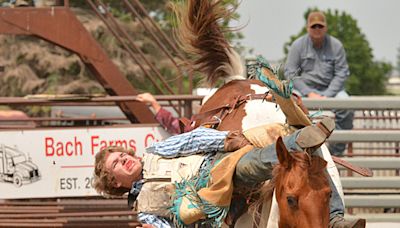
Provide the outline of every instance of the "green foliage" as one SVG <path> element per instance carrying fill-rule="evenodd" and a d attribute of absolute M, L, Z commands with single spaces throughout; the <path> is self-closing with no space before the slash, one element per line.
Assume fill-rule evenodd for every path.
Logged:
<path fill-rule="evenodd" d="M 398 52 L 397 56 L 396 69 L 400 75 L 400 45 L 397 50 Z"/>
<path fill-rule="evenodd" d="M 337 38 L 343 43 L 346 53 L 351 75 L 347 81 L 346 86 L 346 90 L 353 95 L 381 95 L 386 94 L 385 84 L 388 78 L 387 78 L 392 68 L 391 64 L 389 63 L 378 61 L 374 61 L 372 51 L 366 38 L 358 26 L 356 20 L 352 18 L 352 16 L 344 12 L 341 12 L 328 10 L 324 12 L 326 16 L 328 27 L 328 33 Z M 295 39 L 307 33 L 305 25 L 299 34 L 290 37 L 290 41 L 283 46 L 286 55 L 290 46 Z M 319 9 L 309 9 L 304 13 L 305 22 L 308 15 L 311 11 L 318 10 Z"/>
<path fill-rule="evenodd" d="M 99 2 L 101 2 L 105 5 L 110 12 L 116 17 L 125 20 L 123 21 L 128 21 L 132 20 L 129 10 L 124 1 L 120 0 L 103 0 Z M 156 20 L 165 20 L 165 5 L 168 0 L 158 0 L 156 1 L 139 1 L 143 6 L 146 10 L 148 12 L 152 15 L 154 15 Z M 87 0 L 70 0 L 70 6 L 85 9 L 91 9 L 91 7 Z"/>

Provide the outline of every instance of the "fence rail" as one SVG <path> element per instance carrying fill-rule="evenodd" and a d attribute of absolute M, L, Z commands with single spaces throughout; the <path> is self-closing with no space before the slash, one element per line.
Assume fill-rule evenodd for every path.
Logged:
<path fill-rule="evenodd" d="M 344 188 L 349 189 L 396 189 L 400 194 L 400 177 L 372 177 L 368 178 L 362 177 L 342 177 L 341 179 L 342 185 Z"/>
<path fill-rule="evenodd" d="M 306 107 L 310 109 L 322 109 L 326 110 L 333 109 L 340 109 L 363 110 L 400 110 L 400 98 L 396 96 L 352 96 L 348 98 L 334 98 L 318 99 L 314 99 L 304 98 L 303 102 Z"/>
<path fill-rule="evenodd" d="M 400 97 L 352 97 L 348 99 L 337 99 L 329 98 L 321 100 L 309 99 L 303 99 L 304 104 L 312 111 L 320 110 L 324 112 L 334 109 L 348 109 L 355 110 L 354 130 L 335 130 L 327 143 L 340 142 L 349 143 L 345 159 L 354 164 L 372 169 L 375 177 L 369 178 L 357 176 L 353 172 L 346 171 L 339 167 L 345 194 L 345 201 L 348 212 L 346 216 L 366 217 L 370 221 L 391 221 L 400 222 L 400 192 L 400 181 L 399 177 L 400 167 Z M 124 97 L 99 97 L 67 98 L 42 98 L 38 99 L 12 98 L 0 98 L 0 105 L 8 105 L 12 107 L 24 105 L 34 106 L 39 105 L 51 106 L 55 105 L 62 106 L 80 105 L 97 106 L 101 105 L 114 106 L 117 102 L 136 101 L 136 96 L 126 96 Z M 29 218 L 25 217 L 23 223 L 57 225 L 72 225 L 82 223 L 82 218 L 71 213 L 78 213 L 83 211 L 97 213 L 107 213 L 107 211 L 92 210 L 87 205 L 78 207 L 87 209 L 77 209 L 70 206 L 68 210 L 61 210 L 55 202 L 53 205 L 30 205 L 34 207 L 41 207 L 42 213 L 29 213 Z M 184 96 L 155 96 L 164 105 L 177 104 L 184 104 L 184 111 L 178 115 L 190 116 L 193 102 L 199 103 L 203 96 L 182 95 Z M 107 216 L 102 218 L 108 218 L 104 224 L 116 224 L 135 225 L 130 223 L 131 216 L 123 214 L 120 208 L 116 207 L 108 212 L 120 213 L 120 216 L 115 216 L 111 213 Z M 23 121 L 56 123 L 69 120 L 64 116 L 60 116 L 52 121 L 51 117 L 31 118 Z M 121 121 L 121 116 L 98 116 L 88 115 L 88 121 L 102 121 L 106 120 L 112 124 L 113 119 Z M 0 226 L 5 224 L 15 226 L 17 220 L 6 216 L 0 219 Z M 101 222 L 101 217 L 87 217 L 88 224 L 92 225 Z M 22 214 L 26 215 L 29 210 L 28 203 L 24 208 L 20 206 L 14 214 Z M 0 210 L 2 214 L 10 215 L 13 209 L 7 209 L 2 206 L 6 204 L 0 203 Z M 65 217 L 46 217 L 45 214 L 52 214 L 50 210 L 54 210 Z M 69 121 L 83 121 L 83 117 L 74 116 Z M 0 120 L 0 127 L 4 124 Z M 124 204 L 119 201 L 114 202 Z M 19 207 L 15 205 L 9 207 Z"/>

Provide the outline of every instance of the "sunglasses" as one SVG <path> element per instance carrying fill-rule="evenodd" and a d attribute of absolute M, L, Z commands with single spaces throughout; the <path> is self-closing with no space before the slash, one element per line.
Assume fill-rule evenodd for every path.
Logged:
<path fill-rule="evenodd" d="M 324 28 L 324 26 L 319 24 L 316 24 L 310 27 L 313 29 L 320 29 Z"/>

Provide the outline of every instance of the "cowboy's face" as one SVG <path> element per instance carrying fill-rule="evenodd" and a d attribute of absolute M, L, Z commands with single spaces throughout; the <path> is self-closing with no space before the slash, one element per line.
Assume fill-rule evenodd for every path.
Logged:
<path fill-rule="evenodd" d="M 140 180 L 141 176 L 142 168 L 142 164 L 140 158 L 132 156 L 126 153 L 118 152 L 114 152 L 108 154 L 106 158 L 105 165 L 106 170 L 115 178 L 115 187 L 120 187 L 131 188 L 133 182 Z"/>

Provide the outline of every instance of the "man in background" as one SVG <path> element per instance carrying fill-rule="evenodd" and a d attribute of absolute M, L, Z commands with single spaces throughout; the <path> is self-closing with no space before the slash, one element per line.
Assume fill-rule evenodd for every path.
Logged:
<path fill-rule="evenodd" d="M 325 16 L 322 12 L 317 11 L 309 13 L 307 21 L 307 34 L 294 41 L 290 48 L 285 66 L 284 72 L 286 79 L 293 80 L 295 92 L 304 97 L 322 99 L 329 97 L 340 98 L 345 98 L 349 97 L 345 90 L 345 82 L 349 75 L 349 68 L 347 63 L 345 51 L 341 42 L 337 39 L 327 34 L 327 25 Z M 336 120 L 336 129 L 353 129 L 353 122 L 354 112 L 347 110 L 333 110 Z M 342 156 L 346 146 L 344 143 L 337 143 L 335 144 L 330 144 L 329 149 L 332 155 Z"/>

